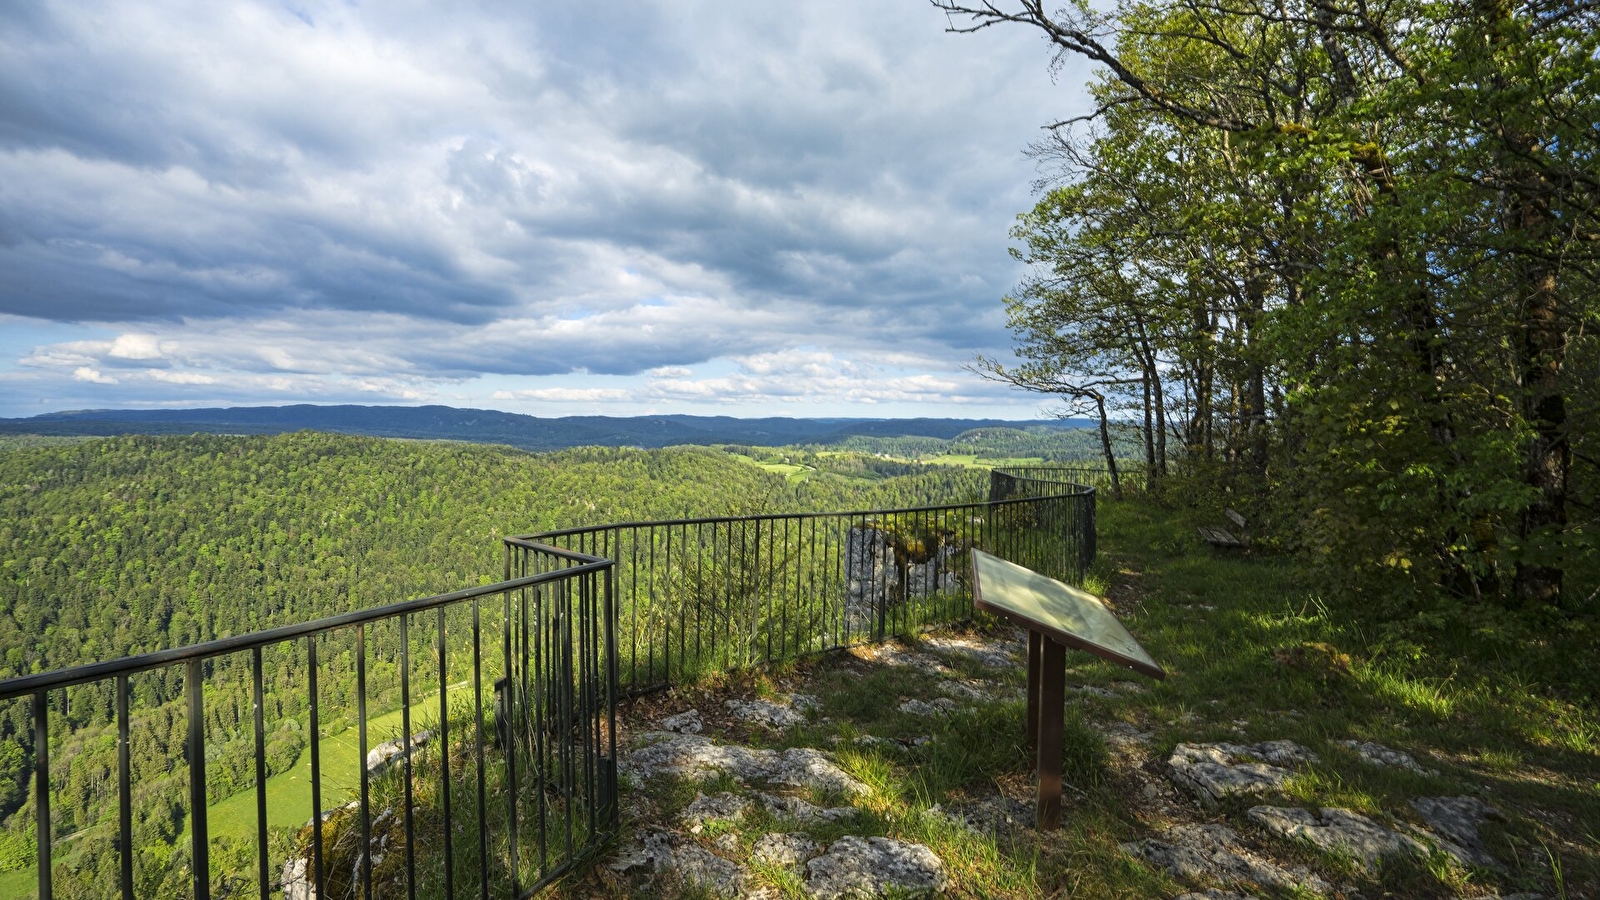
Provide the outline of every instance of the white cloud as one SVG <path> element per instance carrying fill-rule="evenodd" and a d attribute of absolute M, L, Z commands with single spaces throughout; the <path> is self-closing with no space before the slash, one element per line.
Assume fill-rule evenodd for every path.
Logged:
<path fill-rule="evenodd" d="M 99 384 L 110 385 L 119 383 L 117 378 L 105 375 L 93 368 L 85 366 L 80 366 L 73 372 L 73 378 L 78 381 Z"/>
<path fill-rule="evenodd" d="M 506 390 L 497 390 L 492 395 L 493 399 L 508 400 L 526 400 L 583 403 L 615 401 L 625 401 L 633 399 L 632 392 L 620 389 L 583 388 L 542 388 L 510 391 Z"/>

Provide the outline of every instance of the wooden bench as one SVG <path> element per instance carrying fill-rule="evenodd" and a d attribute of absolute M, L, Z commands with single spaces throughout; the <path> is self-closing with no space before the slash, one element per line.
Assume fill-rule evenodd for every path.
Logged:
<path fill-rule="evenodd" d="M 1225 509 L 1224 514 L 1238 530 L 1237 536 L 1225 528 L 1217 527 L 1199 526 L 1198 530 L 1203 540 L 1214 546 L 1228 548 L 1244 548 L 1250 546 L 1250 539 L 1248 527 L 1245 518 L 1233 509 Z"/>

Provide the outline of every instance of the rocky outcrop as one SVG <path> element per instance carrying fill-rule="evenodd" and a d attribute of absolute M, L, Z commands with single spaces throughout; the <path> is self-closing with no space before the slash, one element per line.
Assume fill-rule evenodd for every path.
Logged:
<path fill-rule="evenodd" d="M 1220 824 L 1177 825 L 1158 837 L 1122 844 L 1121 849 L 1184 882 L 1218 882 L 1230 884 L 1252 884 L 1289 890 L 1300 884 L 1319 891 L 1326 890 L 1327 885 L 1302 868 L 1288 869 L 1252 854 L 1241 845 L 1238 834 L 1232 829 Z"/>
<path fill-rule="evenodd" d="M 825 853 L 806 863 L 805 887 L 808 895 L 819 900 L 861 896 L 879 896 L 891 892 L 900 897 L 913 897 L 942 892 L 948 881 L 942 861 L 926 846 L 883 837 L 846 836 L 832 843 Z"/>
<path fill-rule="evenodd" d="M 1384 858 L 1409 854 L 1426 854 L 1426 848 L 1415 839 L 1386 828 L 1351 810 L 1339 808 L 1307 809 L 1259 806 L 1249 809 L 1249 818 L 1270 833 L 1288 839 L 1305 841 L 1325 851 L 1350 858 L 1370 872 L 1375 872 Z"/>
<path fill-rule="evenodd" d="M 840 769 L 825 752 L 811 748 L 793 748 L 783 751 L 720 744 L 703 735 L 655 732 L 644 736 L 648 743 L 623 757 L 622 770 L 632 776 L 645 779 L 659 773 L 692 779 L 724 772 L 742 781 L 765 781 L 784 785 L 853 794 L 865 794 L 867 787 Z"/>
<path fill-rule="evenodd" d="M 1283 766 L 1306 764 L 1317 760 L 1316 754 L 1292 741 L 1280 740 L 1248 745 L 1226 743 L 1177 745 L 1168 761 L 1172 780 L 1204 802 L 1213 803 L 1229 796 L 1258 794 L 1279 790 L 1294 773 Z"/>
<path fill-rule="evenodd" d="M 1440 841 L 1442 849 L 1466 864 L 1492 868 L 1500 864 L 1490 855 L 1479 834 L 1479 827 L 1487 820 L 1504 818 L 1498 810 L 1486 803 L 1470 796 L 1460 796 L 1451 798 L 1419 798 L 1410 802 Z"/>

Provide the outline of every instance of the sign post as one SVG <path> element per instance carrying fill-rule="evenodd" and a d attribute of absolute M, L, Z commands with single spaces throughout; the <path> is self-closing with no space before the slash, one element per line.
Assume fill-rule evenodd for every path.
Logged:
<path fill-rule="evenodd" d="M 1028 629 L 1027 716 L 1025 731 L 1029 745 L 1036 749 L 1038 778 L 1037 828 L 1051 831 L 1060 825 L 1062 801 L 1062 750 L 1064 711 L 1065 649 L 1082 649 L 1155 679 L 1164 679 L 1165 674 L 1098 597 L 976 549 L 972 550 L 975 606 L 1010 620 Z"/>

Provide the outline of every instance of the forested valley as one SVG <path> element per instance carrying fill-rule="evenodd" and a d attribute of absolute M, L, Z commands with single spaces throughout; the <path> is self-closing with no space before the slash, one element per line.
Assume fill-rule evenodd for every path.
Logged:
<path fill-rule="evenodd" d="M 794 482 L 716 449 L 689 447 L 652 450 L 589 448 L 538 454 L 490 445 L 392 440 L 303 432 L 272 437 L 184 436 L 9 440 L 0 447 L 0 679 L 147 652 L 496 581 L 502 577 L 501 536 L 603 522 L 804 510 L 883 508 L 978 497 L 985 483 L 979 471 L 872 460 L 883 472 L 846 455 Z M 52 715 L 53 833 L 100 837 L 76 842 L 72 866 L 115 882 L 116 743 L 111 692 L 74 689 Z M 176 873 L 187 802 L 187 772 L 173 765 L 184 753 L 183 672 L 177 667 L 135 679 L 130 739 L 141 871 Z M 207 680 L 208 795 L 214 803 L 251 785 L 249 666 L 219 659 Z M 0 874 L 31 866 L 35 831 L 29 793 L 34 751 L 29 702 L 15 701 L 0 711 Z M 291 770 L 308 747 L 304 645 L 290 643 L 266 656 L 269 776 Z M 353 648 L 332 640 L 322 656 L 323 732 L 353 721 Z M 397 708 L 397 634 L 374 629 L 368 645 L 372 679 L 366 700 L 373 715 Z"/>

